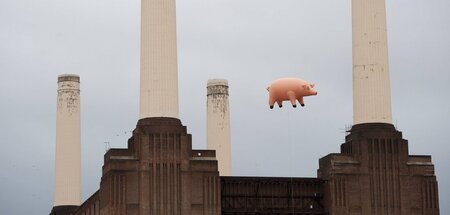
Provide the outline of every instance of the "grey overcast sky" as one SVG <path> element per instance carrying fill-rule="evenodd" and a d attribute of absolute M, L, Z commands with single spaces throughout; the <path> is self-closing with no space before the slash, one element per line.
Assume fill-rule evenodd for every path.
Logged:
<path fill-rule="evenodd" d="M 286 176 L 315 177 L 319 158 L 330 153 L 338 152 L 345 135 L 345 128 L 352 124 L 351 0 L 177 0 L 177 15 L 180 109 L 182 122 L 193 136 L 193 147 L 206 149 L 206 83 L 208 78 L 225 78 L 229 80 L 232 130 L 233 174 L 244 176 Z M 0 215 L 48 214 L 52 207 L 53 195 L 57 76 L 68 72 L 81 75 L 82 129 L 82 191 L 83 201 L 98 189 L 106 141 L 113 147 L 124 147 L 138 119 L 140 16 L 140 0 L 0 0 Z M 441 214 L 450 214 L 450 157 L 450 70 L 450 0 L 387 0 L 388 35 L 394 123 L 409 141 L 410 154 L 432 155 L 439 183 Z M 273 79 L 288 76 L 300 77 L 316 84 L 320 95 L 306 98 L 306 107 L 298 109 L 287 108 L 268 110 L 266 87 Z"/>

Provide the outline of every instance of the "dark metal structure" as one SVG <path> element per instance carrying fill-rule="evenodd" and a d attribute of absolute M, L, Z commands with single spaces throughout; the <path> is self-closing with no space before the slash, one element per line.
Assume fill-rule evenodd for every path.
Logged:
<path fill-rule="evenodd" d="M 326 214 L 323 202 L 323 187 L 324 181 L 316 178 L 290 178 L 268 177 L 221 177 L 221 205 L 222 215 L 247 214 L 276 214 L 289 215 L 304 214 L 313 215 Z"/>

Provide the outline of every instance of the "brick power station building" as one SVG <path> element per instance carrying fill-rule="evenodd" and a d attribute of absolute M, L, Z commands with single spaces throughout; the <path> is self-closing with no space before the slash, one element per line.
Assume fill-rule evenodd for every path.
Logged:
<path fill-rule="evenodd" d="M 58 80 L 58 107 L 55 185 L 55 200 L 51 215 L 213 215 L 301 214 L 316 215 L 322 214 L 335 215 L 439 215 L 438 187 L 431 156 L 408 155 L 408 142 L 392 124 L 391 115 L 389 73 L 387 54 L 386 23 L 384 0 L 353 0 L 353 49 L 354 123 L 341 147 L 341 152 L 328 155 L 320 159 L 316 178 L 244 177 L 230 176 L 231 169 L 229 139 L 228 86 L 225 80 L 213 80 L 208 83 L 208 150 L 192 150 L 191 136 L 178 118 L 178 90 L 176 56 L 175 0 L 142 0 L 141 77 L 140 118 L 126 149 L 111 149 L 105 154 L 100 189 L 82 204 L 80 198 L 81 188 L 79 174 L 79 76 L 61 75 Z"/>
<path fill-rule="evenodd" d="M 321 158 L 317 178 L 238 177 L 219 177 L 218 164 L 213 150 L 192 150 L 191 137 L 179 120 L 172 118 L 148 118 L 140 120 L 126 149 L 111 149 L 104 156 L 103 174 L 99 190 L 80 206 L 55 206 L 51 214 L 97 215 L 148 214 L 224 214 L 327 214 L 376 215 L 383 214 L 406 215 L 439 215 L 437 184 L 430 156 L 408 156 L 408 142 L 402 138 L 402 134 L 391 125 L 378 123 L 355 125 L 346 138 L 346 143 L 341 145 L 341 153 L 333 154 Z"/>

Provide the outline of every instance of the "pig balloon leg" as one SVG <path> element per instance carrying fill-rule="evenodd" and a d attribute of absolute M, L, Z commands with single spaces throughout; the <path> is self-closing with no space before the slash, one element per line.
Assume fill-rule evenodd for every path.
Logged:
<path fill-rule="evenodd" d="M 280 100 L 278 101 L 277 102 L 277 103 L 280 109 L 281 107 L 282 109 L 282 102 L 284 101 Z"/>
<path fill-rule="evenodd" d="M 302 107 L 306 106 L 305 105 L 304 102 L 303 97 L 299 97 L 301 98 L 298 98 L 298 100 Z"/>
<path fill-rule="evenodd" d="M 273 109 L 275 103 L 275 99 L 273 97 L 269 97 L 269 103 L 270 109 Z"/>
<path fill-rule="evenodd" d="M 295 92 L 291 91 L 288 91 L 287 94 L 288 98 L 290 101 L 293 107 L 295 108 L 297 107 L 296 102 L 296 96 Z"/>

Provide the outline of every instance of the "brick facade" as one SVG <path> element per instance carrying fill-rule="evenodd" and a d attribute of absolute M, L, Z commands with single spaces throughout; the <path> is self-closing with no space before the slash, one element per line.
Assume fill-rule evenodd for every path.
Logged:
<path fill-rule="evenodd" d="M 408 152 L 408 141 L 402 138 L 402 133 L 396 130 L 393 125 L 380 123 L 354 125 L 346 137 L 346 142 L 341 145 L 341 154 L 331 154 L 320 159 L 319 164 L 318 177 L 326 181 L 324 188 L 325 206 L 331 215 L 338 215 L 435 215 L 439 214 L 437 183 L 433 165 L 431 161 L 431 156 L 411 156 Z"/>
<path fill-rule="evenodd" d="M 438 215 L 439 211 L 437 182 L 430 156 L 414 156 L 408 154 L 408 143 L 392 124 L 376 123 L 354 125 L 346 137 L 346 142 L 341 145 L 341 153 L 327 155 L 319 160 L 318 178 L 235 177 L 219 177 L 215 152 L 211 150 L 192 150 L 191 137 L 178 119 L 170 118 L 148 118 L 139 120 L 133 135 L 129 140 L 127 149 L 111 149 L 104 156 L 103 174 L 99 190 L 95 193 L 79 207 L 70 206 L 54 207 L 50 215 L 145 215 L 149 214 L 160 215 L 164 214 L 175 215 L 287 214 L 371 215 Z"/>

